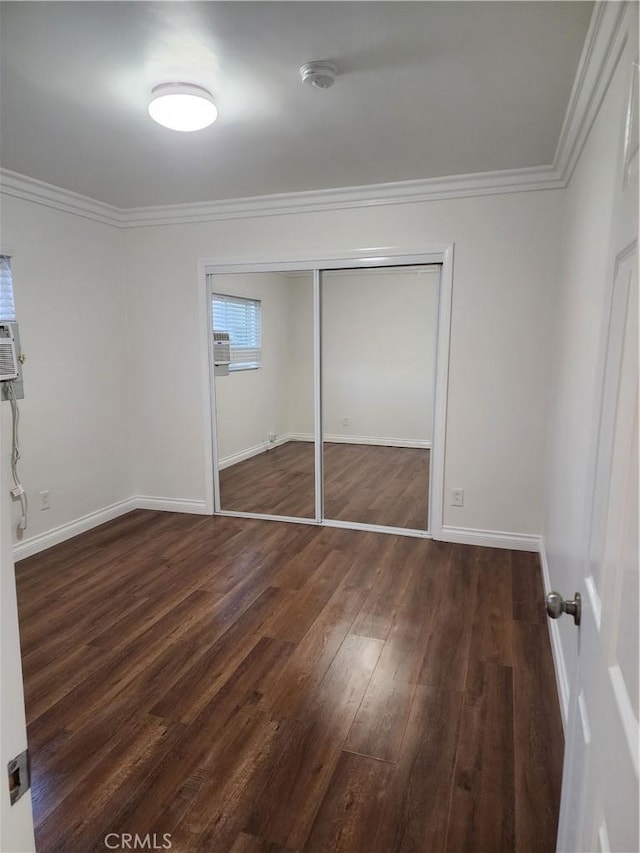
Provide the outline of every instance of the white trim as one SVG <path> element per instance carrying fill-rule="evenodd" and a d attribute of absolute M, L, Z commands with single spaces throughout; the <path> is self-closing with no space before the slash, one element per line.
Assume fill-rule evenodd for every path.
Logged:
<path fill-rule="evenodd" d="M 19 561 L 47 549 L 138 508 L 136 498 L 132 497 L 118 502 L 42 533 L 22 540 L 14 544 L 13 549 L 14 560 Z"/>
<path fill-rule="evenodd" d="M 431 441 L 425 440 L 418 440 L 384 437 L 330 434 L 326 434 L 322 437 L 326 443 L 340 443 L 395 447 L 404 448 L 427 449 L 431 449 Z"/>
<path fill-rule="evenodd" d="M 313 518 L 276 515 L 265 513 L 260 513 L 226 510 L 219 510 L 215 514 L 223 517 L 244 518 L 250 519 L 283 522 L 283 521 L 292 523 L 307 524 L 315 526 L 322 526 L 322 524 Z"/>
<path fill-rule="evenodd" d="M 624 23 L 631 4 L 624 2 L 596 2 L 567 108 L 554 159 L 554 168 L 564 186 L 568 183 L 601 105 L 628 35 L 628 24 Z"/>
<path fill-rule="evenodd" d="M 6 169 L 0 169 L 0 192 L 45 206 L 121 228 L 129 228 L 192 223 L 350 209 L 375 206 L 426 202 L 439 200 L 563 188 L 564 184 L 558 172 L 551 166 L 537 166 L 526 168 L 342 188 L 274 194 L 261 196 L 183 204 L 129 208 L 119 208 Z"/>
<path fill-rule="evenodd" d="M 205 500 L 183 499 L 177 499 L 164 497 L 146 496 L 136 496 L 134 499 L 136 509 L 156 510 L 161 511 L 203 515 L 208 514 Z"/>
<path fill-rule="evenodd" d="M 314 476 L 315 520 L 320 523 L 324 514 L 324 449 L 322 440 L 323 418 L 322 358 L 321 283 L 322 273 L 317 268 L 313 270 L 313 384 L 314 406 Z"/>
<path fill-rule="evenodd" d="M 429 539 L 433 538 L 430 532 L 413 529 L 409 529 L 347 521 L 324 519 L 320 521 L 310 518 L 285 516 L 262 513 L 221 510 L 215 514 L 226 517 L 243 518 L 281 522 L 291 522 L 324 527 L 345 529 L 405 536 L 415 538 Z"/>
<path fill-rule="evenodd" d="M 527 168 L 368 185 L 362 186 L 276 194 L 262 196 L 176 205 L 131 208 L 119 211 L 121 227 L 138 227 L 272 216 L 350 209 L 394 204 L 419 203 L 438 200 L 560 188 L 564 185 L 553 166 L 537 166 Z"/>
<path fill-rule="evenodd" d="M 384 267 L 374 267 L 368 270 L 367 278 L 378 276 L 386 276 L 391 275 L 395 276 L 410 275 L 414 276 L 419 275 L 437 275 L 440 271 L 440 263 L 427 264 L 395 266 L 391 271 Z M 362 272 L 360 267 L 349 269 L 340 269 L 336 271 L 340 278 L 360 278 Z M 295 278 L 295 273 L 285 273 L 285 275 L 291 275 Z"/>
<path fill-rule="evenodd" d="M 430 461 L 429 496 L 429 529 L 435 538 L 441 537 L 444 520 L 444 493 L 447 419 L 452 305 L 454 245 L 452 242 L 443 252 L 438 291 L 438 317 L 436 333 L 436 350 L 434 382 L 434 397 L 432 413 L 432 441 L 433 445 Z"/>
<path fill-rule="evenodd" d="M 204 263 L 197 261 L 197 280 L 201 285 L 202 297 L 199 301 L 199 311 L 200 333 L 201 393 L 202 407 L 201 411 L 204 441 L 204 472 L 205 502 L 207 513 L 212 515 L 219 506 L 219 496 L 220 492 L 218 472 L 216 420 L 215 413 L 215 394 L 213 342 L 210 332 L 211 320 L 211 295 Z"/>
<path fill-rule="evenodd" d="M 560 635 L 558 620 L 548 618 L 547 620 L 555 671 L 557 690 L 559 698 L 564 732 L 566 737 L 569 717 L 569 706 L 570 688 L 565 658 Z M 539 551 L 542 569 L 543 584 L 545 597 L 552 591 L 548 561 L 543 537 L 539 537 Z"/>
<path fill-rule="evenodd" d="M 460 527 L 445 525 L 441 529 L 440 534 L 433 537 L 440 541 L 514 550 L 538 552 L 539 548 L 540 536 L 534 535 Z"/>
<path fill-rule="evenodd" d="M 286 434 L 278 438 L 273 442 L 266 441 L 218 459 L 218 470 L 223 470 L 226 468 L 231 467 L 241 462 L 268 451 L 273 448 L 283 445 L 291 440 L 290 434 Z"/>
<path fill-rule="evenodd" d="M 117 227 L 121 227 L 122 221 L 122 210 L 89 197 L 35 179 L 3 168 L 0 172 L 0 193 L 62 211 L 63 212 Z"/>
<path fill-rule="evenodd" d="M 407 528 L 403 528 L 381 525 L 331 519 L 323 519 L 322 526 L 328 527 L 380 533 L 425 539 L 434 539 L 430 531 Z"/>
<path fill-rule="evenodd" d="M 370 248 L 352 248 L 338 255 L 332 254 L 297 257 L 287 259 L 279 258 L 258 260 L 239 257 L 204 258 L 200 261 L 207 275 L 242 273 L 259 273 L 270 272 L 285 273 L 289 271 L 312 273 L 313 271 L 344 270 L 412 265 L 441 265 L 448 249 L 452 247 L 451 243 L 428 244 L 424 252 L 414 248 L 405 249 L 401 246 L 382 246 Z"/>

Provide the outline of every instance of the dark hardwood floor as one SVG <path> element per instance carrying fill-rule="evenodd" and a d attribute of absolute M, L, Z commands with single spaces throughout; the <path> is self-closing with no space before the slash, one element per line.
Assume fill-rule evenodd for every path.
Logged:
<path fill-rule="evenodd" d="M 172 850 L 241 853 L 306 851 L 356 853 L 474 853 L 554 851 L 558 813 L 563 743 L 537 556 L 381 534 L 233 518 L 216 518 L 137 511 L 17 564 L 17 575 L 37 846 L 39 853 L 104 851 L 107 833 L 171 834 Z"/>
<path fill-rule="evenodd" d="M 427 530 L 430 450 L 422 449 L 334 443 L 324 442 L 324 482 L 325 518 L 330 519 L 422 530 Z M 314 465 L 314 444 L 309 442 L 292 441 L 220 471 L 221 505 L 223 509 L 307 518 L 315 518 Z"/>

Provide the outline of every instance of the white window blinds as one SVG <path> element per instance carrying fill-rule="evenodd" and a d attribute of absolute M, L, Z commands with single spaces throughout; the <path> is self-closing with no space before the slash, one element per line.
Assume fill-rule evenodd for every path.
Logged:
<path fill-rule="evenodd" d="M 13 291 L 12 275 L 10 257 L 5 255 L 0 255 L 0 321 L 16 322 L 16 318 Z"/>
<path fill-rule="evenodd" d="M 261 301 L 228 295 L 212 294 L 212 318 L 214 331 L 228 332 L 230 339 L 230 353 L 231 357 L 230 370 L 254 369 L 261 367 Z"/>

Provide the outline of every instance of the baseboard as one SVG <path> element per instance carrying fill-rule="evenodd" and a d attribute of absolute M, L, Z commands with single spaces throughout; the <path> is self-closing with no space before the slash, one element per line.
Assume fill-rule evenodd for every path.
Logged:
<path fill-rule="evenodd" d="M 561 641 L 558 621 L 553 619 L 547 619 L 555 671 L 557 687 L 560 704 L 563 726 L 566 733 L 568 721 L 570 688 L 565 660 Z M 552 590 L 545 546 L 543 537 L 540 537 L 539 548 L 545 597 Z"/>
<path fill-rule="evenodd" d="M 16 562 L 40 552 L 131 511 L 137 508 L 136 498 L 128 498 L 64 524 L 43 533 L 25 539 L 15 544 L 13 548 L 13 555 Z"/>
<path fill-rule="evenodd" d="M 439 540 L 459 544 L 465 544 L 524 551 L 538 552 L 540 547 L 540 536 L 532 535 L 449 526 L 443 526 L 437 536 L 433 536 Z"/>
<path fill-rule="evenodd" d="M 293 438 L 291 434 L 285 434 L 277 438 L 275 442 L 263 442 L 225 457 L 218 459 L 218 469 L 223 470 L 255 456 L 259 455 L 275 447 L 281 446 Z"/>
<path fill-rule="evenodd" d="M 380 446 L 399 447 L 406 448 L 427 449 L 431 449 L 431 442 L 426 440 L 418 440 L 383 437 L 334 434 L 325 434 L 323 438 L 325 442 Z"/>
<path fill-rule="evenodd" d="M 196 514 L 207 514 L 205 501 L 164 498 L 145 496 L 134 496 L 101 509 L 42 533 L 15 543 L 13 547 L 13 555 L 15 563 L 63 542 L 127 513 L 137 509 L 143 509 Z"/>
<path fill-rule="evenodd" d="M 149 496 L 135 496 L 135 509 L 156 510 L 161 511 L 203 515 L 208 514 L 204 500 L 178 499 Z"/>

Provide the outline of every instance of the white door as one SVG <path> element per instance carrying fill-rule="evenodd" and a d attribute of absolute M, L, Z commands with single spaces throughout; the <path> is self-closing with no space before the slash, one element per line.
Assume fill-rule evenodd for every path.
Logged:
<path fill-rule="evenodd" d="M 559 851 L 617 851 L 635 853 L 640 850 L 638 827 L 638 561 L 638 269 L 637 262 L 638 198 L 637 63 L 637 8 L 632 4 L 628 43 L 621 61 L 627 65 L 630 90 L 629 106 L 621 147 L 611 251 L 611 300 L 603 351 L 602 407 L 598 437 L 588 558 L 581 585 L 582 605 L 577 676 L 571 695 L 558 845 Z M 572 598 L 573 589 L 560 592 Z"/>
<path fill-rule="evenodd" d="M 7 853 L 25 853 L 35 850 L 30 791 L 25 794 L 11 806 L 7 764 L 27 747 L 26 730 L 15 583 L 9 518 L 11 509 L 7 471 L 10 448 L 10 423 L 7 410 L 10 404 L 2 403 L 0 431 L 0 582 L 1 669 L 0 706 L 0 786 L 2 790 L 0 796 L 0 850 Z"/>

